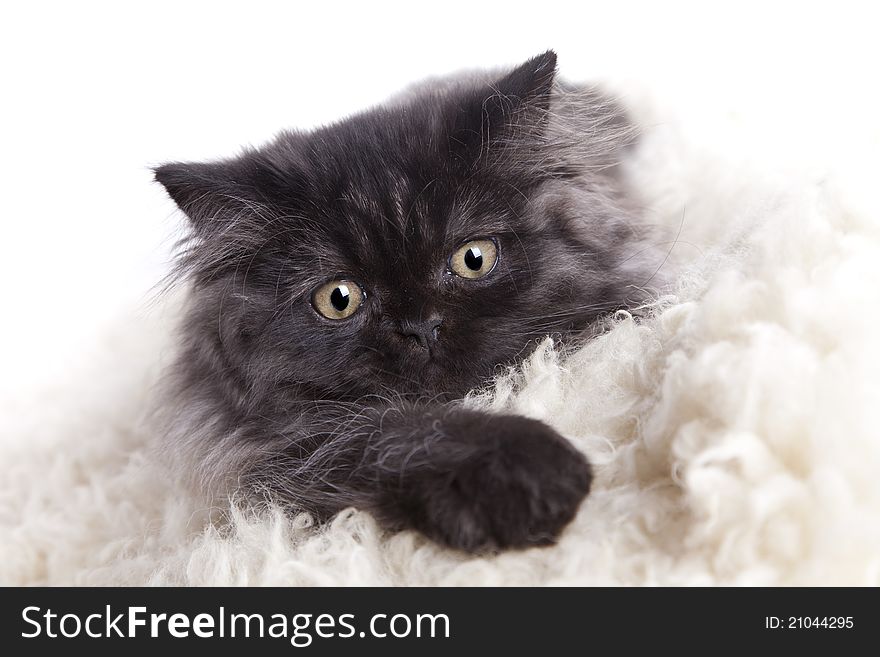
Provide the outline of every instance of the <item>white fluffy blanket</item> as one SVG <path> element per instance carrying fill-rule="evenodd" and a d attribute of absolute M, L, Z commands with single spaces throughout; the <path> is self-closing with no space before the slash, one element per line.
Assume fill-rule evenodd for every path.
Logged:
<path fill-rule="evenodd" d="M 174 307 L 135 313 L 96 345 L 70 377 L 34 394 L 0 400 L 0 584 L 448 584 L 880 584 L 880 215 L 876 199 L 878 135 L 869 133 L 842 158 L 793 162 L 787 142 L 734 116 L 700 120 L 664 115 L 631 93 L 629 98 L 648 132 L 630 168 L 645 201 L 647 216 L 676 235 L 669 260 L 682 266 L 679 283 L 644 322 L 618 313 L 612 329 L 562 363 L 547 345 L 478 402 L 545 419 L 587 453 L 598 472 L 594 490 L 557 546 L 474 558 L 440 548 L 413 533 L 383 535 L 369 515 L 351 510 L 320 531 L 304 516 L 224 514 L 168 482 L 150 455 L 150 424 L 142 419 L 169 343 Z"/>

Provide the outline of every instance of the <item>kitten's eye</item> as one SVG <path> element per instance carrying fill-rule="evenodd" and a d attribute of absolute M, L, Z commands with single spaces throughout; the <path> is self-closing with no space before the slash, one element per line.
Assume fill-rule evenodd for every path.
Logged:
<path fill-rule="evenodd" d="M 464 278 L 473 279 L 481 278 L 493 270 L 498 258 L 498 249 L 493 239 L 478 239 L 466 243 L 457 249 L 450 259 L 449 266 L 453 273 Z"/>
<path fill-rule="evenodd" d="M 353 315 L 363 301 L 364 294 L 359 285 L 353 282 L 344 280 L 333 280 L 316 289 L 312 296 L 312 304 L 316 311 L 327 319 L 338 320 L 345 319 Z"/>

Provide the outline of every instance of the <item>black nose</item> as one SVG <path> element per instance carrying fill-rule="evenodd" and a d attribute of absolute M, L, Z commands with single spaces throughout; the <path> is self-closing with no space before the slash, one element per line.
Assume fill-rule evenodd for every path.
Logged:
<path fill-rule="evenodd" d="M 400 330 L 403 335 L 410 337 L 416 340 L 421 347 L 428 348 L 437 341 L 442 320 L 438 318 L 432 318 L 427 320 L 418 321 L 404 320 L 400 322 Z"/>

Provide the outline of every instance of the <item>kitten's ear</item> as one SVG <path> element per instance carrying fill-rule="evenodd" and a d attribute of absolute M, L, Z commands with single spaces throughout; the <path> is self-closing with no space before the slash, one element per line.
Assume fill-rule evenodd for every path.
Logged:
<path fill-rule="evenodd" d="M 544 53 L 530 59 L 500 79 L 492 86 L 495 93 L 487 99 L 487 111 L 503 114 L 509 121 L 516 113 L 533 111 L 544 113 L 549 110 L 550 98 L 556 72 L 557 56 L 554 51 L 549 50 Z"/>
<path fill-rule="evenodd" d="M 557 56 L 554 51 L 550 50 L 527 61 L 502 77 L 477 89 L 468 101 L 458 106 L 452 133 L 453 141 L 473 153 L 481 155 L 499 143 L 511 144 L 521 137 L 540 137 L 547 125 L 550 100 L 555 78 Z"/>
<path fill-rule="evenodd" d="M 181 210 L 187 215 L 196 231 L 206 233 L 229 223 L 238 211 L 252 204 L 256 205 L 255 193 L 244 176 L 241 161 L 229 161 L 201 163 L 167 163 L 154 169 L 155 180 L 163 185 L 168 194 Z"/>

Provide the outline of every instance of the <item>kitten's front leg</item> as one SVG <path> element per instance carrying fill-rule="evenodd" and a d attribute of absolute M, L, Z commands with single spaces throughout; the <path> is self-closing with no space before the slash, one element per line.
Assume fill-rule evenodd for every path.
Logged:
<path fill-rule="evenodd" d="M 515 415 L 496 415 L 457 407 L 429 409 L 412 407 L 371 411 L 321 447 L 325 456 L 309 460 L 323 471 L 312 482 L 312 489 L 299 491 L 308 507 L 308 498 L 320 503 L 336 498 L 340 506 L 350 505 L 370 510 L 391 528 L 413 528 L 448 546 L 470 551 L 551 544 L 573 517 L 591 487 L 591 469 L 585 457 L 555 431 L 542 422 Z"/>
<path fill-rule="evenodd" d="M 551 544 L 573 518 L 591 483 L 591 471 L 587 460 L 559 434 L 542 422 L 514 415 L 495 415 L 459 409 L 440 414 L 420 413 L 393 429 L 397 435 L 382 437 L 387 447 L 378 454 L 395 454 L 402 457 L 383 462 L 381 457 L 375 464 L 383 488 L 375 511 L 392 523 L 417 529 L 441 543 L 471 551 L 487 548 L 504 548 Z M 394 447 L 395 442 L 409 443 L 408 454 Z"/>

